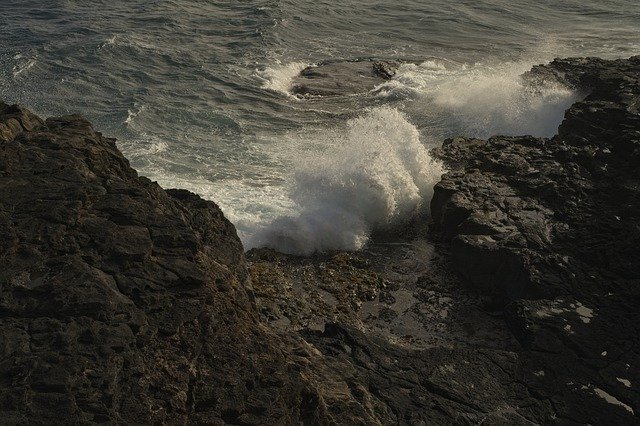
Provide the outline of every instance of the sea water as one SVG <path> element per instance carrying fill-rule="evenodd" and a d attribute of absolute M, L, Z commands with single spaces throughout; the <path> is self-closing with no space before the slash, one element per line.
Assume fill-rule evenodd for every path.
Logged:
<path fill-rule="evenodd" d="M 388 228 L 428 209 L 433 187 L 445 169 L 428 151 L 451 135 L 488 137 L 494 134 L 552 136 L 563 117 L 564 110 L 583 95 L 553 84 L 532 91 L 518 77 L 533 65 L 566 56 L 626 57 L 640 53 L 640 7 L 635 0 L 585 1 L 569 0 L 561 2 L 547 0 L 411 1 L 350 0 L 341 2 L 287 0 L 207 1 L 199 0 L 1 0 L 0 5 L 0 100 L 23 105 L 44 116 L 81 112 L 103 133 L 118 138 L 118 145 L 138 171 L 166 187 L 186 188 L 218 203 L 237 228 L 246 248 L 268 246 L 303 255 L 320 250 L 362 248 L 375 230 Z M 294 78 L 303 68 L 329 60 L 351 60 L 368 58 L 405 59 L 395 78 L 358 95 L 327 98 L 298 99 L 289 92 Z"/>

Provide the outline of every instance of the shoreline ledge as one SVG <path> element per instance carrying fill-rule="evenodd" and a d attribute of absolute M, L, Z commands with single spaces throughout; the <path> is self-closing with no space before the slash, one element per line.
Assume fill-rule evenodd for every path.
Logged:
<path fill-rule="evenodd" d="M 277 328 L 264 319 L 260 308 L 272 302 L 292 306 L 300 300 L 295 293 L 258 291 L 269 285 L 269 267 L 292 258 L 274 253 L 258 275 L 233 226 L 215 204 L 185 190 L 165 189 L 134 171 L 113 140 L 95 131 L 87 120 L 77 115 L 42 120 L 22 107 L 0 103 L 0 417 L 5 424 L 90 423 L 331 424 L 513 424 L 548 423 L 639 424 L 640 406 L 640 131 L 640 56 L 625 59 L 572 58 L 534 67 L 525 79 L 551 79 L 589 93 L 585 99 L 571 106 L 555 138 L 497 136 L 487 140 L 452 138 L 434 152 L 449 165 L 449 171 L 435 187 L 429 236 L 460 291 L 472 291 L 484 297 L 482 306 L 510 329 L 515 344 L 496 349 L 477 338 L 419 349 L 394 344 L 349 322 L 326 322 L 321 330 Z M 354 280 L 354 269 L 371 278 L 367 265 L 349 268 L 348 280 Z M 379 289 L 362 297 L 382 300 Z M 352 313 L 358 317 L 359 304 L 353 302 Z"/>

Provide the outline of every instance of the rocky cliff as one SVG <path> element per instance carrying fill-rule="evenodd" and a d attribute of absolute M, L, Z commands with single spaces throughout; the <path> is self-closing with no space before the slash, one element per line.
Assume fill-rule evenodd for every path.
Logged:
<path fill-rule="evenodd" d="M 69 422 L 116 422 L 200 421 L 225 422 L 288 419 L 301 394 L 299 380 L 288 371 L 279 343 L 257 322 L 241 244 L 234 229 L 216 205 L 182 190 L 166 191 L 133 171 L 112 140 L 99 135 L 83 117 L 71 116 L 43 121 L 22 108 L 0 104 L 0 235 L 2 269 L 0 273 L 0 404 L 4 423 L 56 422 L 62 418 Z"/>
<path fill-rule="evenodd" d="M 451 264 L 466 283 L 495 298 L 505 313 L 505 319 L 524 349 L 519 356 L 523 367 L 541 373 L 524 381 L 538 397 L 547 398 L 553 405 L 557 416 L 579 423 L 635 423 L 640 410 L 640 364 L 640 309 L 640 129 L 640 56 L 628 60 L 606 61 L 593 58 L 557 60 L 548 65 L 535 67 L 523 77 L 529 81 L 552 80 L 589 93 L 584 100 L 576 103 L 568 110 L 556 136 L 550 139 L 527 137 L 494 137 L 488 140 L 462 138 L 447 140 L 439 153 L 453 168 L 436 187 L 432 202 L 433 230 L 450 249 Z"/>
<path fill-rule="evenodd" d="M 6 424 L 69 423 L 349 424 L 426 424 L 637 423 L 640 406 L 640 338 L 638 306 L 640 299 L 640 180 L 640 57 L 624 60 L 570 59 L 535 68 L 524 77 L 534 89 L 539 80 L 551 80 L 590 93 L 568 111 L 556 138 L 495 137 L 487 141 L 463 138 L 448 140 L 437 153 L 451 168 L 435 189 L 430 249 L 333 253 L 302 259 L 266 251 L 251 252 L 247 262 L 234 228 L 216 205 L 184 190 L 165 190 L 133 171 L 112 140 L 101 135 L 81 116 L 40 119 L 25 109 L 0 103 L 0 416 Z M 380 268 L 381 258 L 393 263 L 392 268 Z"/>

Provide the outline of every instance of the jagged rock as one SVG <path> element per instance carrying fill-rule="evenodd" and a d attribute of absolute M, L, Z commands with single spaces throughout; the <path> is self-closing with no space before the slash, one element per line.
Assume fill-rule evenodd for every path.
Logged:
<path fill-rule="evenodd" d="M 633 382 L 640 382 L 640 369 L 633 367 L 640 354 L 637 303 L 640 299 L 640 258 L 638 254 L 640 210 L 640 56 L 625 60 L 606 61 L 594 58 L 558 60 L 535 68 L 523 77 L 532 83 L 549 78 L 589 94 L 568 110 L 556 136 L 550 139 L 527 137 L 494 137 L 486 141 L 466 138 L 449 139 L 437 152 L 452 168 L 436 186 L 432 202 L 433 230 L 451 250 L 451 263 L 466 283 L 502 301 L 507 321 L 525 349 L 520 358 L 526 366 L 540 365 L 540 380 L 525 381 L 533 392 L 553 401 L 559 418 L 576 422 L 637 423 L 640 401 L 638 392 L 620 384 L 616 377 Z"/>
<path fill-rule="evenodd" d="M 549 78 L 590 93 L 568 110 L 556 138 L 494 137 L 487 141 L 462 138 L 448 140 L 438 153 L 452 168 L 437 186 L 432 204 L 433 235 L 439 239 L 435 251 L 405 242 L 356 255 L 339 253 L 302 259 L 266 251 L 252 252 L 248 266 L 235 230 L 216 205 L 184 190 L 165 190 L 133 171 L 112 140 L 101 135 L 79 115 L 41 120 L 23 108 L 0 104 L 0 419 L 6 424 L 79 423 L 338 424 L 538 424 L 545 423 L 638 424 L 640 263 L 637 247 L 640 240 L 639 123 L 640 57 L 627 60 L 569 59 L 534 68 L 526 77 L 532 83 Z M 410 326 L 423 343 L 395 334 Z M 362 314 L 366 304 L 378 306 L 371 318 Z M 377 70 L 379 82 L 393 71 L 385 66 Z M 333 298 L 334 304 L 312 306 L 321 297 Z M 327 294 L 299 294 L 316 286 Z M 377 258 L 389 260 L 388 269 L 376 264 Z M 318 318 L 323 326 L 303 328 Z M 458 274 L 468 288 L 458 288 Z M 370 325 L 387 332 L 375 334 Z M 426 257 L 429 265 L 415 266 Z"/>
<path fill-rule="evenodd" d="M 7 142 L 14 139 L 20 132 L 35 130 L 43 127 L 44 124 L 40 118 L 23 108 L 0 103 L 0 114 L 3 118 L 0 124 L 0 142 Z"/>
<path fill-rule="evenodd" d="M 112 140 L 95 132 L 87 121 L 77 115 L 43 121 L 21 108 L 0 104 L 0 126 L 3 140 L 0 144 L 0 325 L 0 408 L 3 423 L 102 422 L 148 423 L 153 422 L 292 422 L 301 415 L 300 401 L 305 391 L 282 355 L 282 344 L 260 325 L 253 306 L 242 247 L 235 230 L 216 205 L 184 190 L 165 190 L 133 171 Z"/>
<path fill-rule="evenodd" d="M 112 140 L 99 134 L 80 115 L 40 120 L 20 107 L 1 105 L 0 124 L 18 117 L 0 147 L 0 262 L 0 412 L 3 424 L 74 423 L 342 424 L 435 423 L 487 419 L 513 420 L 521 424 L 535 406 L 537 419 L 550 417 L 550 409 L 524 392 L 521 398 L 508 396 L 517 386 L 513 368 L 499 380 L 490 380 L 502 355 L 491 352 L 486 361 L 478 354 L 472 364 L 479 373 L 462 383 L 469 349 L 452 354 L 450 350 L 423 352 L 400 347 L 364 335 L 347 326 L 327 326 L 323 334 L 298 334 L 296 330 L 276 333 L 260 322 L 254 295 L 241 245 L 234 229 L 216 205 L 184 190 L 165 190 L 133 171 Z M 382 283 L 376 272 L 368 271 L 366 260 L 338 253 L 318 270 L 326 288 L 343 299 L 344 318 L 354 318 L 347 311 L 376 296 Z M 267 265 L 257 275 L 256 289 L 260 298 L 286 296 L 264 290 L 272 282 Z M 439 366 L 450 358 L 461 365 L 454 382 Z M 515 412 L 502 413 L 503 397 L 513 400 Z M 496 396 L 483 399 L 472 390 L 476 386 Z M 262 261 L 280 256 L 266 253 Z M 427 368 L 430 382 L 421 380 Z M 357 354 L 371 354 L 369 360 Z"/>
<path fill-rule="evenodd" d="M 407 350 L 364 335 L 360 332 L 335 324 L 329 324 L 323 333 L 313 332 L 307 334 L 306 339 L 314 344 L 320 352 L 335 359 L 342 377 L 350 384 L 353 394 L 365 400 L 374 396 L 373 402 L 382 399 L 391 410 L 383 410 L 379 405 L 371 404 L 376 417 L 383 424 L 507 424 L 522 425 L 534 423 L 549 423 L 553 418 L 553 408 L 549 401 L 535 399 L 518 379 L 520 375 L 518 357 L 515 353 L 490 350 L 437 347 L 419 351 Z"/>

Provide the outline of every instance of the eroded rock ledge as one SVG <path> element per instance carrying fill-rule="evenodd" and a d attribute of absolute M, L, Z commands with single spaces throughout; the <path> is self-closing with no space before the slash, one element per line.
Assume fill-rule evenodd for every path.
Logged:
<path fill-rule="evenodd" d="M 286 361 L 277 342 L 259 325 L 253 309 L 242 247 L 235 230 L 216 205 L 184 190 L 164 190 L 155 183 L 137 175 L 117 149 L 113 139 L 102 137 L 79 115 L 41 120 L 26 110 L 0 103 L 0 260 L 0 408 L 3 423 L 80 422 L 234 421 L 242 414 L 246 420 L 289 418 L 293 400 L 301 398 L 299 381 L 287 372 Z"/>
<path fill-rule="evenodd" d="M 640 145 L 640 56 L 626 60 L 607 61 L 594 58 L 557 60 L 548 65 L 536 67 L 524 76 L 527 80 L 553 79 L 591 94 L 568 110 L 556 136 L 550 139 L 527 137 L 494 137 L 486 141 L 466 138 L 449 139 L 437 153 L 453 168 L 436 186 L 432 202 L 433 230 L 450 249 L 451 263 L 466 283 L 487 294 L 492 294 L 504 308 L 507 322 L 525 349 L 519 358 L 542 373 L 535 383 L 535 393 L 552 401 L 561 416 L 580 423 L 635 423 L 640 412 L 640 386 L 627 384 L 640 382 L 640 309 Z M 599 396 L 593 400 L 583 399 L 589 394 Z"/>
<path fill-rule="evenodd" d="M 0 104 L 0 419 L 7 424 L 71 423 L 348 424 L 426 424 L 637 423 L 640 406 L 639 342 L 640 262 L 638 255 L 640 200 L 640 126 L 638 113 L 640 57 L 624 60 L 572 59 L 534 68 L 528 79 L 553 79 L 591 92 L 569 110 L 557 136 L 551 139 L 494 137 L 488 141 L 461 138 L 447 141 L 439 153 L 452 167 L 435 189 L 432 234 L 437 240 L 434 264 L 457 273 L 438 276 L 428 268 L 406 288 L 390 281 L 408 263 L 404 252 L 392 274 L 386 277 L 364 254 L 336 253 L 304 260 L 267 252 L 251 253 L 249 269 L 234 229 L 216 205 L 184 190 L 166 190 L 136 173 L 117 149 L 114 140 L 101 136 L 79 115 L 42 120 L 21 107 Z M 447 326 L 457 337 L 435 336 L 425 348 L 392 343 L 369 332 L 361 307 L 366 300 L 397 307 L 400 295 L 412 292 L 420 312 L 455 311 L 456 295 L 475 293 L 457 308 L 458 316 L 473 312 L 475 324 L 467 324 L 468 339 L 452 319 Z M 293 281 L 305 279 L 305 287 L 336 291 L 337 307 L 305 307 L 303 297 L 290 290 Z M 422 334 L 434 334 L 431 316 L 423 316 Z M 304 327 L 309 315 L 324 319 L 323 327 Z M 281 327 L 267 316 L 287 317 L 291 326 Z M 486 329 L 495 326 L 500 337 L 492 340 Z M 376 324 L 387 320 L 381 308 Z"/>

